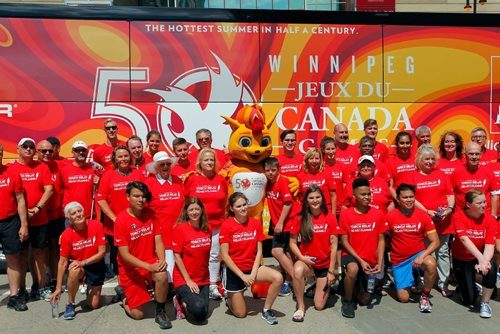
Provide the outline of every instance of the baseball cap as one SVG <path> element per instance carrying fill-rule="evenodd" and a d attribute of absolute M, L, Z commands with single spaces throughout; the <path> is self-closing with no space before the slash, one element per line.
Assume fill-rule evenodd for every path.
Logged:
<path fill-rule="evenodd" d="M 87 149 L 87 146 L 85 142 L 81 141 L 77 141 L 73 143 L 72 148 L 72 149 L 79 148 L 83 148 Z"/>
<path fill-rule="evenodd" d="M 367 160 L 374 164 L 375 164 L 374 158 L 372 156 L 368 155 L 365 155 L 361 156 L 358 160 L 358 165 L 362 163 L 363 161 Z"/>
<path fill-rule="evenodd" d="M 24 137 L 26 138 L 22 138 L 18 143 L 18 146 L 22 146 L 25 143 L 30 141 L 31 142 L 34 144 L 36 144 L 35 140 L 31 139 L 33 138 Z"/>

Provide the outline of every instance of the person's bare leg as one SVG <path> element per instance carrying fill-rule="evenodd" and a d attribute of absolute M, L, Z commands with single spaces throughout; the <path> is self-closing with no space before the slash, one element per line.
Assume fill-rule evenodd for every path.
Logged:
<path fill-rule="evenodd" d="M 270 282 L 271 284 L 268 291 L 264 306 L 265 309 L 271 309 L 273 304 L 279 293 L 283 280 L 281 273 L 275 270 L 265 266 L 261 266 L 258 270 L 256 277 L 256 282 Z"/>

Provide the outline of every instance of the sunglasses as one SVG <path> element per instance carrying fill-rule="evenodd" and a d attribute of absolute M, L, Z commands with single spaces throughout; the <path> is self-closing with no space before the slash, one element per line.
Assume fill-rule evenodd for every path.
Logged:
<path fill-rule="evenodd" d="M 109 131 L 110 130 L 116 130 L 119 128 L 116 126 L 106 126 L 105 129 Z"/>
<path fill-rule="evenodd" d="M 83 148 L 79 148 L 81 149 L 73 149 L 72 151 L 76 153 L 86 153 L 87 151 L 87 149 Z"/>
<path fill-rule="evenodd" d="M 158 166 L 163 167 L 170 166 L 173 164 L 170 162 L 163 162 L 158 164 L 160 165 Z"/>
<path fill-rule="evenodd" d="M 35 146 L 33 145 L 23 144 L 21 147 L 25 150 L 31 149 L 29 150 L 35 150 Z"/>
<path fill-rule="evenodd" d="M 205 141 L 210 141 L 211 138 L 209 137 L 205 137 L 203 138 L 199 138 L 196 140 L 204 142 Z"/>
<path fill-rule="evenodd" d="M 45 154 L 49 153 L 51 154 L 55 151 L 52 149 L 39 149 L 38 152 Z"/>

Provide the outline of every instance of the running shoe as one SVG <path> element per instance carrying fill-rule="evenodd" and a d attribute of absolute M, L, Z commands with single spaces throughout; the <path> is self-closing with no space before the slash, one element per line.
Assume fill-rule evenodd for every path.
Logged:
<path fill-rule="evenodd" d="M 176 319 L 185 319 L 186 317 L 181 304 L 177 295 L 174 295 L 173 299 L 173 303 L 175 311 L 176 311 Z"/>
<path fill-rule="evenodd" d="M 488 302 L 481 302 L 480 309 L 480 317 L 483 318 L 491 318 L 492 314 L 492 311 L 490 306 Z"/>
<path fill-rule="evenodd" d="M 87 294 L 87 290 L 88 288 L 87 284 L 83 283 L 80 289 L 80 293 L 83 294 Z"/>
<path fill-rule="evenodd" d="M 355 316 L 355 305 L 353 301 L 343 301 L 341 309 L 342 315 L 347 318 L 354 318 Z"/>
<path fill-rule="evenodd" d="M 262 319 L 264 319 L 268 324 L 273 325 L 277 324 L 278 322 L 278 321 L 274 312 L 270 309 L 266 311 L 262 311 Z"/>
<path fill-rule="evenodd" d="M 63 319 L 68 320 L 73 320 L 75 317 L 76 316 L 75 307 L 73 304 L 69 303 L 66 306 L 65 313 L 64 311 Z"/>
<path fill-rule="evenodd" d="M 47 301 L 47 302 L 51 300 L 51 292 L 49 288 L 44 288 L 46 289 L 40 289 L 38 292 L 39 299 L 42 300 Z"/>
<path fill-rule="evenodd" d="M 282 285 L 280 289 L 279 296 L 283 297 L 286 296 L 290 295 L 291 291 L 292 291 L 290 283 L 285 281 Z"/>
<path fill-rule="evenodd" d="M 166 314 L 165 310 L 160 310 L 162 311 L 157 311 L 155 318 L 155 322 L 158 324 L 161 329 L 168 329 L 172 328 L 172 326 L 171 322 L 168 318 Z"/>
<path fill-rule="evenodd" d="M 28 308 L 25 302 L 24 297 L 25 296 L 21 296 L 18 294 L 19 295 L 11 296 L 10 295 L 9 300 L 7 306 L 8 308 L 13 309 L 16 311 L 24 311 L 28 310 Z"/>
<path fill-rule="evenodd" d="M 218 289 L 218 286 L 216 285 L 211 284 L 209 287 L 209 298 L 213 300 L 220 300 L 222 299 L 222 295 L 220 293 Z"/>
<path fill-rule="evenodd" d="M 432 311 L 432 305 L 429 299 L 429 296 L 422 294 L 420 298 L 419 304 L 419 308 L 420 312 L 425 313 L 431 313 Z"/>
<path fill-rule="evenodd" d="M 25 303 L 29 301 L 29 299 L 30 295 L 26 289 L 27 288 L 20 288 L 17 295 L 18 297 L 23 299 Z"/>

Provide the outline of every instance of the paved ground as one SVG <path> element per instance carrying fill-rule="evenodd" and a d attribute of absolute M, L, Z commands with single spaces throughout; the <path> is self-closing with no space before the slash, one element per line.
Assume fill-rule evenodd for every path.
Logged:
<path fill-rule="evenodd" d="M 154 322 L 154 310 L 151 304 L 149 310 L 149 318 L 139 321 L 135 321 L 128 318 L 119 304 L 109 304 L 116 281 L 112 280 L 107 282 L 104 289 L 104 306 L 98 310 L 90 311 L 82 310 L 81 303 L 77 306 L 77 317 L 71 321 L 51 318 L 51 308 L 49 302 L 39 301 L 30 302 L 28 312 L 16 312 L 7 308 L 8 288 L 6 275 L 0 275 L 0 333 L 125 333 L 158 333 L 162 332 L 183 333 L 330 333 L 425 333 L 497 333 L 500 326 L 500 299 L 491 302 L 494 317 L 490 319 L 481 319 L 476 311 L 472 312 L 457 303 L 456 298 L 446 299 L 433 290 L 433 314 L 421 314 L 416 303 L 400 304 L 390 296 L 381 297 L 367 307 L 358 307 L 355 319 L 346 319 L 341 316 L 339 298 L 335 295 L 331 296 L 328 308 L 320 312 L 313 309 L 309 304 L 304 323 L 292 323 L 291 318 L 295 308 L 291 296 L 278 298 L 274 308 L 279 318 L 279 324 L 275 326 L 268 325 L 259 316 L 264 300 L 256 300 L 249 296 L 247 300 L 250 313 L 246 319 L 236 319 L 228 313 L 223 302 L 210 302 L 210 317 L 205 324 L 195 324 L 185 320 L 174 320 L 172 330 L 162 331 Z M 171 300 L 167 305 L 167 311 L 170 317 L 175 317 Z M 61 317 L 67 299 L 66 295 L 62 295 L 60 305 Z M 82 301 L 82 295 L 78 293 L 77 300 Z"/>

